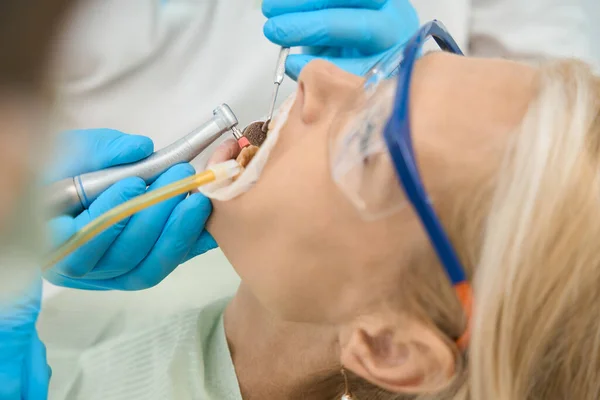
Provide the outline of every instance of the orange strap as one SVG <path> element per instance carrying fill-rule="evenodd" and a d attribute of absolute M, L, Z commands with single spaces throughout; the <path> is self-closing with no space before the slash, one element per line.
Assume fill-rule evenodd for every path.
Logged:
<path fill-rule="evenodd" d="M 461 351 L 465 351 L 468 347 L 470 339 L 471 327 L 472 312 L 473 296 L 473 292 L 470 284 L 465 281 L 455 285 L 455 290 L 462 306 L 467 320 L 467 325 L 465 331 L 461 336 L 456 342 Z"/>

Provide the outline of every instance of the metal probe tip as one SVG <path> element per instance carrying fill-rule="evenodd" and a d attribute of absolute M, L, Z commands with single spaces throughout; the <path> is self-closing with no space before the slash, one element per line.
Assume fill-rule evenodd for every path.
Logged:
<path fill-rule="evenodd" d="M 276 66 L 274 77 L 274 84 L 275 86 L 273 91 L 271 104 L 268 116 L 262 128 L 263 132 L 267 132 L 270 123 L 273 117 L 275 107 L 280 85 L 283 81 L 285 76 L 285 71 L 286 61 L 290 53 L 290 47 L 282 47 L 280 51 Z"/>

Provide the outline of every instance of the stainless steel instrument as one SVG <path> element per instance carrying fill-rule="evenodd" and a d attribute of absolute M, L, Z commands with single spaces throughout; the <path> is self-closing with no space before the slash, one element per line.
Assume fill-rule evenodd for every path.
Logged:
<path fill-rule="evenodd" d="M 177 164 L 191 161 L 226 132 L 237 129 L 238 120 L 228 105 L 224 104 L 216 108 L 211 119 L 187 135 L 139 162 L 110 168 L 65 179 L 54 183 L 45 188 L 44 199 L 51 216 L 64 215 L 76 215 L 88 207 L 98 196 L 112 185 L 121 180 L 128 177 L 140 177 L 149 185 L 160 175 L 172 166 Z"/>

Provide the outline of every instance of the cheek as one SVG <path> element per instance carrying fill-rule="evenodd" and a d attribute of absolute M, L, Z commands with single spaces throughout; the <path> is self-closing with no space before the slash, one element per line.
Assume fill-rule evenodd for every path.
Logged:
<path fill-rule="evenodd" d="M 293 122 L 282 134 L 256 186 L 244 195 L 225 203 L 215 202 L 213 215 L 208 228 L 244 282 L 271 312 L 296 321 L 327 321 L 336 320 L 369 302 L 370 296 L 351 296 L 364 291 L 362 285 L 373 280 L 374 264 L 380 265 L 379 261 L 386 243 L 381 226 L 364 222 L 358 213 L 333 183 L 330 174 L 327 137 L 330 121 L 307 126 L 293 115 L 294 109 L 290 117 Z"/>
<path fill-rule="evenodd" d="M 346 223 L 348 215 L 345 200 L 331 179 L 330 173 L 327 134 L 329 123 L 323 121 L 323 123 L 294 127 L 285 135 L 280 138 L 281 151 L 277 153 L 272 162 L 264 172 L 263 180 L 259 184 L 256 189 L 269 194 L 265 196 L 265 212 L 282 219 L 294 231 L 289 233 L 301 237 L 314 238 L 321 232 L 331 231 L 332 227 Z"/>

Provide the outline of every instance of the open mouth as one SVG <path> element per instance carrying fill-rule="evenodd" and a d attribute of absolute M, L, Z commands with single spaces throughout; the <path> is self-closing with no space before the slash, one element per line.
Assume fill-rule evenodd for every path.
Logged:
<path fill-rule="evenodd" d="M 249 164 L 258 152 L 259 148 L 258 146 L 251 145 L 242 149 L 236 160 L 241 167 L 241 172 L 234 180 L 241 176 Z"/>
<path fill-rule="evenodd" d="M 259 149 L 268 137 L 268 130 L 264 129 L 265 121 L 256 121 L 247 126 L 244 130 L 243 134 L 250 144 L 242 149 L 236 159 L 238 163 L 242 168 L 239 177 L 255 156 L 258 153 Z"/>
<path fill-rule="evenodd" d="M 287 118 L 295 99 L 294 93 L 279 108 L 273 120 L 269 125 L 269 129 L 267 133 L 262 132 L 263 121 L 256 121 L 244 129 L 244 137 L 251 143 L 240 151 L 240 147 L 235 140 L 224 142 L 211 158 L 211 162 L 223 162 L 235 158 L 242 168 L 242 171 L 236 178 L 222 184 L 205 186 L 199 189 L 204 195 L 214 200 L 227 201 L 239 196 L 251 189 L 258 180 L 277 141 L 282 128 L 286 124 Z"/>

